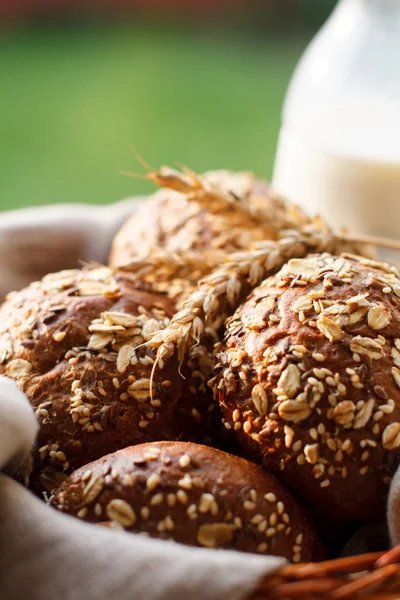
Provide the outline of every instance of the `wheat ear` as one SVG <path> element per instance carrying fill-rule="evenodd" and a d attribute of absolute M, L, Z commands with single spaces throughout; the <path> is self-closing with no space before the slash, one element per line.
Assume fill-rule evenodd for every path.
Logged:
<path fill-rule="evenodd" d="M 200 341 L 206 323 L 218 314 L 219 318 L 228 317 L 235 309 L 250 286 L 255 287 L 266 277 L 278 269 L 290 258 L 303 257 L 312 252 L 330 251 L 333 240 L 333 234 L 325 228 L 321 228 L 321 223 L 317 222 L 308 225 L 298 231 L 287 231 L 279 241 L 265 241 L 255 250 L 244 251 L 228 255 L 224 263 L 212 273 L 204 277 L 199 283 L 198 287 L 182 304 L 181 310 L 177 312 L 166 329 L 155 333 L 148 345 L 157 348 L 157 362 L 169 358 L 177 349 L 179 361 L 182 361 L 189 348 Z"/>
<path fill-rule="evenodd" d="M 183 277 L 189 273 L 194 272 L 202 274 L 208 272 L 220 262 L 220 254 L 207 252 L 204 255 L 197 252 L 189 251 L 183 251 L 171 252 L 159 247 L 151 249 L 146 255 L 140 255 L 131 259 L 129 263 L 115 267 L 115 271 L 124 271 L 133 274 L 139 279 L 143 277 L 153 276 L 155 277 L 161 273 L 169 277 Z"/>
<path fill-rule="evenodd" d="M 233 208 L 236 211 L 243 213 L 244 218 L 250 219 L 257 223 L 263 223 L 270 220 L 271 216 L 268 209 L 264 210 L 259 206 L 253 206 L 245 196 L 237 196 L 232 192 L 223 190 L 218 186 L 210 182 L 205 175 L 199 175 L 186 167 L 182 167 L 182 172 L 167 166 L 162 166 L 158 171 L 154 170 L 149 167 L 148 173 L 142 177 L 135 174 L 124 172 L 124 174 L 136 177 L 147 179 L 162 188 L 168 188 L 181 193 L 185 194 L 187 201 L 196 203 L 200 206 L 205 208 L 212 214 L 224 213 Z"/>

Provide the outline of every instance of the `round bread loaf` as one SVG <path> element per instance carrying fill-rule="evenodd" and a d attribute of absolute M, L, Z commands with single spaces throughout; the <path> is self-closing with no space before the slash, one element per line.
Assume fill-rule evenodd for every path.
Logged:
<path fill-rule="evenodd" d="M 294 562 L 316 560 L 323 558 L 323 551 L 303 508 L 285 487 L 272 475 L 265 472 L 258 466 L 210 447 L 184 442 L 160 442 L 130 447 L 104 457 L 75 471 L 51 496 L 50 503 L 60 510 L 90 522 L 122 527 L 128 530 L 192 545 L 239 550 L 283 556 Z"/>
<path fill-rule="evenodd" d="M 14 379 L 30 401 L 36 412 L 40 427 L 37 443 L 35 479 L 40 472 L 41 483 L 51 486 L 51 480 L 59 481 L 62 474 L 112 451 L 133 444 L 162 439 L 206 441 L 216 405 L 207 384 L 212 363 L 212 356 L 205 346 L 196 346 L 182 368 L 183 378 L 178 371 L 178 363 L 172 360 L 161 370 L 155 370 L 152 391 L 151 378 L 155 352 L 144 344 L 154 332 L 165 327 L 174 311 L 173 304 L 164 297 L 136 290 L 135 283 L 125 273 L 114 273 L 107 267 L 88 267 L 81 270 L 72 270 L 48 275 L 20 292 L 12 292 L 0 310 L 0 372 Z"/>
<path fill-rule="evenodd" d="M 400 276 L 394 267 L 351 255 L 332 256 L 325 254 L 289 261 L 278 274 L 269 278 L 254 291 L 228 322 L 225 337 L 217 349 L 213 388 L 223 410 L 226 428 L 235 431 L 243 447 L 268 469 L 278 473 L 303 499 L 326 513 L 339 518 L 369 520 L 383 518 L 389 481 L 400 454 Z"/>
<path fill-rule="evenodd" d="M 195 201 L 195 194 L 186 194 L 169 189 L 163 189 L 158 192 L 135 213 L 123 226 L 115 238 L 110 255 L 110 264 L 114 266 L 125 265 L 138 255 L 147 254 L 154 248 L 161 247 L 170 252 L 189 251 L 200 251 L 206 265 L 208 255 L 212 255 L 214 264 L 218 256 L 248 247 L 256 241 L 268 239 L 276 239 L 283 228 L 290 228 L 306 222 L 306 218 L 299 209 L 286 203 L 272 191 L 268 184 L 250 172 L 212 171 L 201 176 L 218 191 L 231 194 L 233 198 L 240 198 L 255 210 L 259 209 L 269 216 L 263 221 L 236 209 L 233 203 L 226 203 L 221 207 L 209 209 Z M 193 281 L 199 275 L 194 272 L 191 277 Z"/>
<path fill-rule="evenodd" d="M 256 247 L 258 242 L 280 239 L 285 230 L 298 229 L 311 221 L 300 208 L 277 195 L 266 181 L 257 178 L 252 172 L 210 171 L 200 175 L 185 172 L 181 173 L 165 168 L 151 177 L 164 187 L 151 197 L 128 219 L 114 238 L 109 261 L 111 266 L 140 271 L 138 283 L 142 289 L 165 293 L 176 302 L 190 294 L 200 279 L 222 263 L 227 254 Z M 333 248 L 334 252 L 356 252 L 374 259 L 376 250 L 362 243 L 348 242 L 338 236 Z"/>

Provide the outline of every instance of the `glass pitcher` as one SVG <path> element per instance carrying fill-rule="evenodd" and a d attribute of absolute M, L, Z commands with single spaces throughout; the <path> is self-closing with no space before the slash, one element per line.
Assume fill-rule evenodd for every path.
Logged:
<path fill-rule="evenodd" d="M 286 96 L 273 176 L 273 183 L 278 192 L 305 208 L 309 214 L 321 214 L 334 229 L 345 228 L 354 232 L 400 239 L 400 0 L 341 0 L 324 26 L 308 46 L 295 71 Z"/>

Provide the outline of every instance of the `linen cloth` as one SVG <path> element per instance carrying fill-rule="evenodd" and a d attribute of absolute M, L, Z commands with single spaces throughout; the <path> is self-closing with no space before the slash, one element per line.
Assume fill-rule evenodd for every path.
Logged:
<path fill-rule="evenodd" d="M 240 600 L 247 597 L 261 579 L 286 563 L 281 558 L 186 547 L 170 542 L 160 541 L 84 523 L 56 511 L 38 499 L 9 476 L 31 449 L 36 430 L 35 418 L 28 401 L 11 380 L 0 376 L 0 472 L 0 537 L 0 600 L 188 600 Z M 79 266 L 79 260 L 106 263 L 112 238 L 122 222 L 134 209 L 138 199 L 128 199 L 112 206 L 98 207 L 77 205 L 49 207 L 10 212 L 0 216 L 0 297 L 13 289 L 18 289 L 52 271 Z"/>
<path fill-rule="evenodd" d="M 392 480 L 388 501 L 388 525 L 389 533 L 392 545 L 396 545 L 400 544 L 400 466 Z"/>
<path fill-rule="evenodd" d="M 49 273 L 64 269 L 80 267 L 80 261 L 107 264 L 109 251 L 113 237 L 126 218 L 134 211 L 143 198 L 135 197 L 114 204 L 102 206 L 73 204 L 67 205 L 56 205 L 12 211 L 0 214 L 0 299 L 12 290 L 18 290 Z"/>

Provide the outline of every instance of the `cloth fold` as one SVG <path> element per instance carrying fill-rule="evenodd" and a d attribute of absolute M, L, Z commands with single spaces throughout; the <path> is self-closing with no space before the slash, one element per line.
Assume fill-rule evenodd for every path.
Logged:
<path fill-rule="evenodd" d="M 111 205 L 102 206 L 78 204 L 49 206 L 12 211 L 1 214 L 0 221 L 0 300 L 11 290 L 18 290 L 49 273 L 64 269 L 79 267 L 79 261 L 107 263 L 112 239 L 126 218 L 133 213 L 144 197 L 135 197 L 126 199 Z"/>
<path fill-rule="evenodd" d="M 390 538 L 393 547 L 394 546 L 400 544 L 400 469 L 399 467 L 396 473 L 392 480 L 388 501 L 387 519 Z"/>
<path fill-rule="evenodd" d="M 231 552 L 184 547 L 172 542 L 165 542 L 85 523 L 56 512 L 8 477 L 0 474 L 0 599 L 5 600 L 52 600 L 56 598 L 60 600 L 188 600 L 242 600 L 252 592 L 258 581 L 285 563 L 284 559 Z"/>
<path fill-rule="evenodd" d="M 6 468 L 8 473 L 14 472 L 23 462 L 29 454 L 33 445 L 37 429 L 37 423 L 32 409 L 25 396 L 19 389 L 14 381 L 6 377 L 0 377 L 0 471 Z"/>

